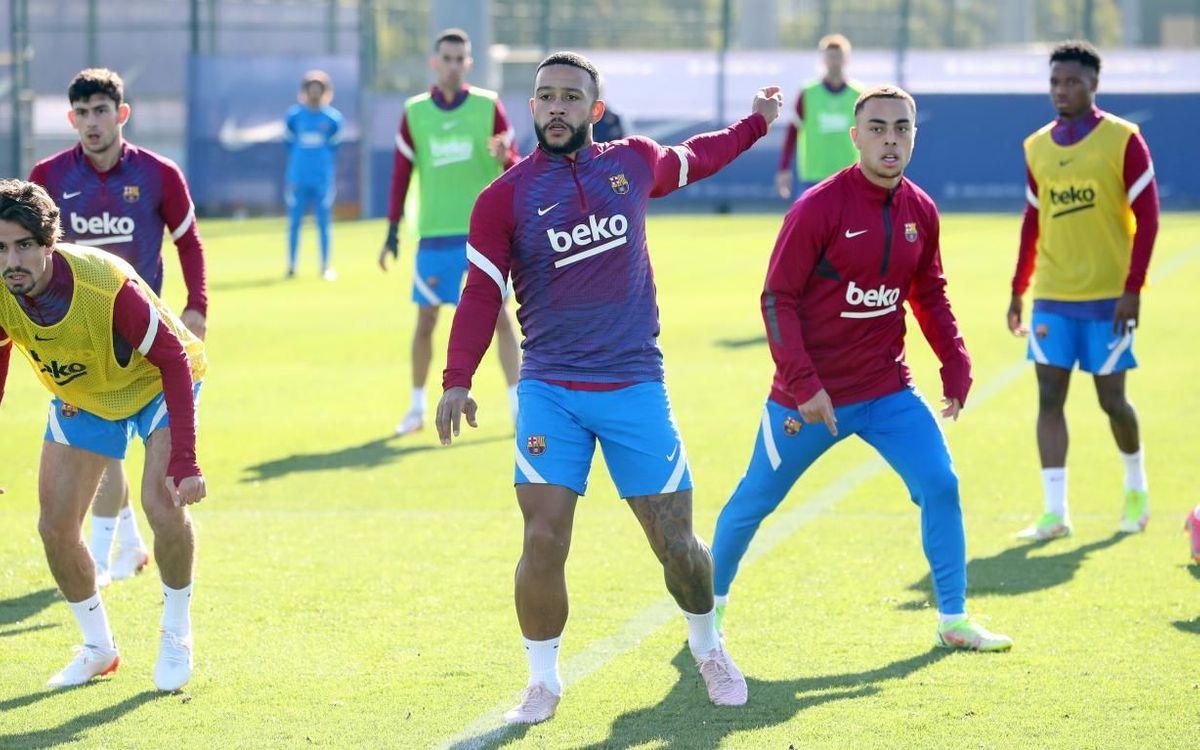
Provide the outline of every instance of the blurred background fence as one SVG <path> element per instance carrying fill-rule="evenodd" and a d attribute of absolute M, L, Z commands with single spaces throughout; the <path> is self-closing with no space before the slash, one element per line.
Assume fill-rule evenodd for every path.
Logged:
<path fill-rule="evenodd" d="M 815 42 L 826 33 L 843 32 L 855 45 L 848 73 L 864 83 L 900 83 L 918 96 L 920 135 L 911 174 L 946 208 L 1007 209 L 1019 207 L 1023 191 L 1022 138 L 1054 115 L 1046 94 L 1048 49 L 1053 42 L 1074 36 L 1092 40 L 1104 55 L 1100 106 L 1141 124 L 1154 154 L 1163 202 L 1168 207 L 1200 206 L 1200 173 L 1170 155 L 1186 148 L 1185 132 L 1200 112 L 1200 0 L 749 0 L 554 0 L 0 0 L 0 175 L 25 175 L 34 161 L 76 141 L 66 119 L 66 85 L 77 70 L 97 64 L 121 72 L 134 113 L 126 136 L 179 161 L 186 169 L 200 213 L 255 214 L 282 212 L 283 113 L 295 100 L 300 76 L 311 67 L 325 68 L 335 80 L 335 104 L 347 117 L 345 145 L 339 156 L 339 213 L 343 216 L 378 216 L 385 210 L 395 131 L 404 98 L 429 87 L 430 40 L 438 28 L 464 27 L 474 40 L 474 83 L 499 90 L 525 153 L 534 144 L 526 106 L 535 65 L 549 50 L 574 49 L 592 57 L 606 78 L 606 99 L 626 120 L 627 130 L 672 142 L 745 113 L 753 89 L 779 82 L 791 102 L 802 83 L 820 74 Z M 727 171 L 666 201 L 665 207 L 693 209 L 778 207 L 770 186 L 785 128 L 779 127 Z"/>

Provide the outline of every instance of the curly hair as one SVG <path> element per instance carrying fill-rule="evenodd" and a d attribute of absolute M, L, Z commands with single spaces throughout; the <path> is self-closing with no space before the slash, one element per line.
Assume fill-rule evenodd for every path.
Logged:
<path fill-rule="evenodd" d="M 30 232 L 39 245 L 46 247 L 52 246 L 61 239 L 60 210 L 44 189 L 35 183 L 13 179 L 0 181 L 0 221 L 8 221 L 19 225 Z"/>

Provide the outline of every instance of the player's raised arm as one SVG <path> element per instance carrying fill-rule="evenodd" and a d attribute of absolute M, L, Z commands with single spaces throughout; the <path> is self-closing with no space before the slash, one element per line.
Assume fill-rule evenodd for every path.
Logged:
<path fill-rule="evenodd" d="M 176 506 L 199 502 L 206 494 L 205 482 L 197 462 L 196 451 L 196 414 L 190 364 L 183 344 L 157 312 L 150 301 L 136 284 L 128 280 L 116 297 L 113 314 L 113 328 L 120 336 L 138 348 L 147 361 L 160 370 L 167 413 L 170 420 L 171 452 L 166 473 L 168 490 Z"/>
<path fill-rule="evenodd" d="M 650 197 L 661 197 L 718 172 L 750 147 L 767 132 L 770 123 L 778 117 L 782 102 L 779 86 L 769 86 L 755 92 L 751 114 L 722 130 L 697 134 L 677 146 L 665 147 L 647 138 L 634 137 L 627 140 L 643 155 L 650 167 L 655 180 Z"/>
<path fill-rule="evenodd" d="M 940 372 L 946 409 L 943 416 L 955 417 L 965 402 L 972 383 L 970 358 L 945 291 L 947 283 L 940 257 L 940 223 L 934 213 L 928 223 L 928 246 L 911 282 L 908 301 L 922 331 L 941 363 Z"/>
<path fill-rule="evenodd" d="M 481 193 L 472 211 L 467 246 L 469 269 L 466 283 L 453 319 L 443 380 L 444 393 L 437 410 L 436 421 L 439 437 L 443 445 L 448 445 L 459 434 L 461 415 L 466 414 L 468 425 L 475 427 L 476 404 L 469 394 L 473 376 L 491 341 L 506 292 L 511 262 L 511 249 L 514 237 L 513 190 L 510 182 L 495 182 Z"/>

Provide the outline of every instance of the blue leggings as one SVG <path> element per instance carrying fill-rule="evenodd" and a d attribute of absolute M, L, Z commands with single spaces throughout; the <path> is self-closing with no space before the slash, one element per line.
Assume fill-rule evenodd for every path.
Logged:
<path fill-rule="evenodd" d="M 945 439 L 930 408 L 914 390 L 905 390 L 881 398 L 835 408 L 839 433 L 835 439 L 824 424 L 804 424 L 798 412 L 767 400 L 749 468 L 718 518 L 712 548 L 714 560 L 714 593 L 727 596 L 740 562 L 762 521 L 778 507 L 795 482 L 818 457 L 840 440 L 855 433 L 877 450 L 904 481 L 915 504 L 920 508 L 923 549 L 931 569 L 939 611 L 948 615 L 965 612 L 966 568 L 965 536 L 957 479 Z"/>
<path fill-rule="evenodd" d="M 322 271 L 327 269 L 330 263 L 331 243 L 330 229 L 332 210 L 335 194 L 334 184 L 331 182 L 324 185 L 313 185 L 293 183 L 287 186 L 285 195 L 289 218 L 288 253 L 288 267 L 292 272 L 297 268 L 299 236 L 301 224 L 310 204 L 312 203 L 318 229 Z"/>

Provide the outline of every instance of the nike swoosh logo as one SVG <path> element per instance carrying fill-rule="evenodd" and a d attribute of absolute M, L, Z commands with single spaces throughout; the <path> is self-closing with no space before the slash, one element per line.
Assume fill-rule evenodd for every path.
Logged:
<path fill-rule="evenodd" d="M 96 610 L 100 605 L 98 602 L 97 604 L 96 604 L 89 608 L 89 612 Z"/>
<path fill-rule="evenodd" d="M 78 191 L 74 192 L 64 192 L 62 196 L 64 200 L 70 199 L 77 196 L 81 194 L 82 191 Z"/>
<path fill-rule="evenodd" d="M 448 122 L 442 123 L 442 129 L 447 130 L 456 126 L 458 121 Z"/>
<path fill-rule="evenodd" d="M 40 341 L 51 341 L 55 339 L 55 337 L 42 337 L 38 335 L 35 334 L 35 340 Z"/>
<path fill-rule="evenodd" d="M 675 448 L 666 458 L 670 462 L 674 461 L 679 449 L 679 445 L 678 442 Z"/>
<path fill-rule="evenodd" d="M 1074 159 L 1072 158 L 1073 159 L 1060 160 L 1059 163 L 1060 166 L 1065 166 L 1070 163 Z"/>
<path fill-rule="evenodd" d="M 851 232 L 847 229 L 844 234 L 845 238 L 850 239 L 858 236 L 867 232 L 869 230 L 862 230 L 854 232 Z"/>
<path fill-rule="evenodd" d="M 537 212 L 540 217 L 557 207 L 561 203 L 557 203 L 545 208 L 538 208 Z"/>

